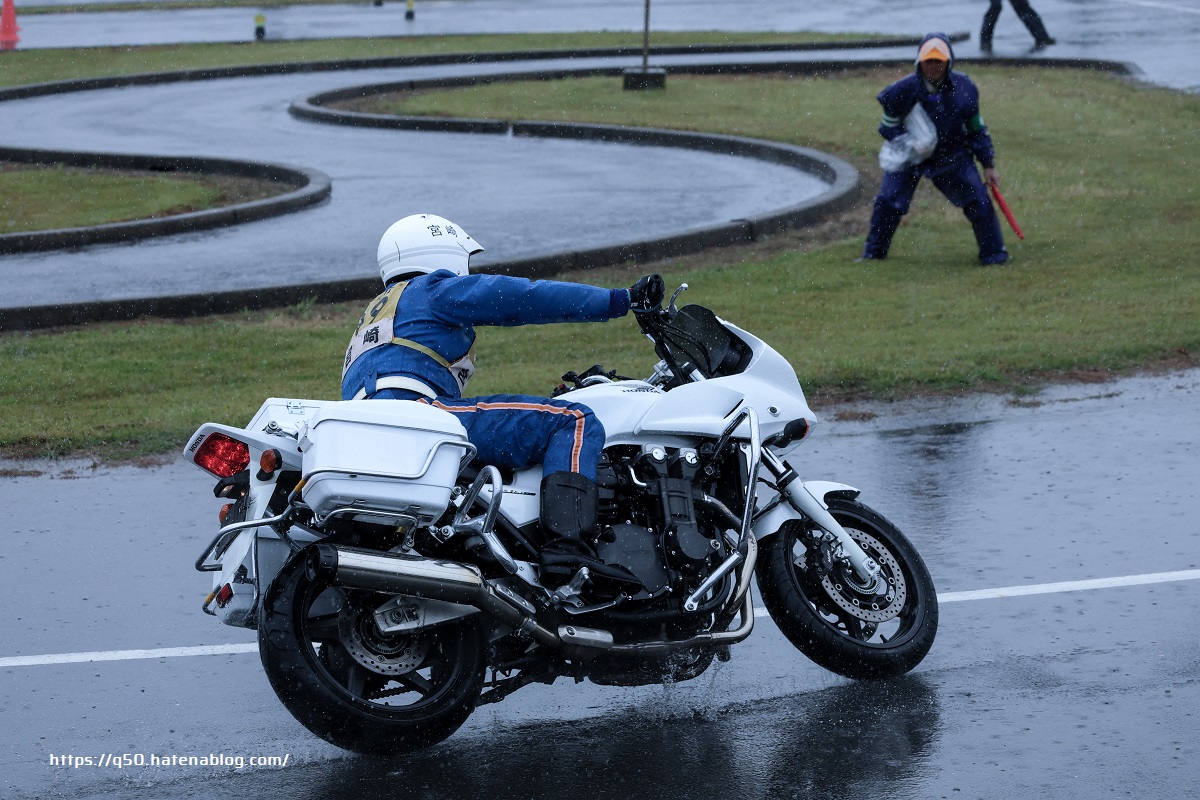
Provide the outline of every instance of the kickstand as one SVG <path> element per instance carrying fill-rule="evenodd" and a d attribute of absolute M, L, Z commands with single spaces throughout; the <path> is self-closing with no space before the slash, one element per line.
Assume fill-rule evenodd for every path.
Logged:
<path fill-rule="evenodd" d="M 497 682 L 494 676 L 489 689 L 481 694 L 476 705 L 484 705 L 501 701 L 516 691 L 533 683 L 542 683 L 550 685 L 557 679 L 558 675 L 551 667 L 531 673 L 521 672 L 514 677 Z"/>

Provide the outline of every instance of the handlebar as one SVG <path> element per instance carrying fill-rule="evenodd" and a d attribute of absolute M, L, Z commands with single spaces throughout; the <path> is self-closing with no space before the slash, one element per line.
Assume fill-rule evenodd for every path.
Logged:
<path fill-rule="evenodd" d="M 635 312 L 638 327 L 654 345 L 654 350 L 661 360 L 646 383 L 670 390 L 674 387 L 742 372 L 752 355 L 750 348 L 728 329 L 727 325 L 709 309 L 697 305 L 680 308 L 675 303 L 689 286 L 684 282 L 672 294 L 665 306 Z M 596 365 L 582 374 L 566 373 L 554 392 L 554 398 L 574 389 L 610 380 L 625 380 L 613 372 L 605 372 L 604 366 Z"/>
<path fill-rule="evenodd" d="M 656 338 L 655 334 L 661 332 L 662 328 L 673 320 L 679 311 L 675 301 L 681 294 L 689 288 L 687 283 L 682 283 L 672 294 L 665 309 L 660 307 L 654 310 L 636 312 L 636 317 L 641 331 L 655 341 L 656 347 L 659 343 Z"/>

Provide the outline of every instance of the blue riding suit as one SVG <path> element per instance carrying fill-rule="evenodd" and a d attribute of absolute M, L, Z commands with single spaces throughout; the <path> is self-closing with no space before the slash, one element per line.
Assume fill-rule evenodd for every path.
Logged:
<path fill-rule="evenodd" d="M 918 102 L 927 113 L 937 131 L 937 145 L 931 156 L 921 164 L 895 172 L 884 172 L 880 193 L 875 198 L 870 230 L 863 251 L 864 258 L 885 259 L 893 236 L 904 214 L 908 212 L 913 195 L 922 176 L 927 177 L 970 220 L 978 245 L 981 264 L 1003 263 L 1007 257 L 998 219 L 985 186 L 974 163 L 975 158 L 987 169 L 994 165 L 994 147 L 979 112 L 979 91 L 966 74 L 953 72 L 953 54 L 942 85 L 933 88 L 919 71 L 886 87 L 877 97 L 883 108 L 883 120 L 878 130 L 885 139 L 892 140 L 905 132 L 902 121 Z M 945 34 L 929 34 L 923 42 L 933 38 L 946 39 Z"/>
<path fill-rule="evenodd" d="M 445 269 L 393 285 L 367 307 L 347 351 L 342 382 L 342 399 L 358 397 L 419 400 L 456 414 L 484 462 L 517 470 L 543 462 L 545 473 L 577 472 L 593 480 L 605 437 L 603 427 L 590 409 L 578 403 L 521 395 L 501 395 L 463 399 L 460 393 L 473 372 L 475 325 L 514 326 L 528 324 L 603 321 L 628 314 L 631 299 L 626 289 L 604 289 L 587 285 L 482 274 L 459 276 Z"/>

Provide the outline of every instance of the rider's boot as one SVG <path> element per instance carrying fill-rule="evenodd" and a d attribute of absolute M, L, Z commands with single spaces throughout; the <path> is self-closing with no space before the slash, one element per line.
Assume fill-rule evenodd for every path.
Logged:
<path fill-rule="evenodd" d="M 622 592 L 634 594 L 642 588 L 640 582 L 624 567 L 606 564 L 598 558 L 594 545 L 598 529 L 598 489 L 592 480 L 578 473 L 558 472 L 544 477 L 541 483 L 540 512 L 541 526 L 546 539 L 540 554 L 540 582 L 552 590 L 565 585 L 585 566 L 590 571 L 590 587 L 603 595 L 614 596 Z"/>

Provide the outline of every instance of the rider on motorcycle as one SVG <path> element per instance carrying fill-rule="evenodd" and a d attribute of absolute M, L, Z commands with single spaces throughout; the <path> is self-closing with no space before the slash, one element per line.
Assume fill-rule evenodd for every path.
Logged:
<path fill-rule="evenodd" d="M 378 245 L 378 264 L 385 291 L 372 301 L 361 318 L 346 351 L 342 377 L 342 399 L 403 399 L 429 403 L 456 415 L 483 462 L 504 468 L 521 469 L 543 462 L 540 517 L 547 540 L 541 549 L 540 580 L 551 589 L 568 582 L 581 567 L 588 567 L 592 577 L 618 584 L 636 580 L 625 569 L 605 565 L 590 546 L 597 524 L 596 468 L 606 435 L 600 422 L 586 405 L 518 394 L 464 398 L 462 394 L 475 369 L 475 325 L 516 325 L 602 321 L 660 307 L 665 290 L 659 275 L 644 276 L 628 289 L 605 289 L 583 284 L 469 273 L 468 258 L 484 249 L 457 224 L 433 214 L 417 214 L 402 218 L 387 229 Z"/>

